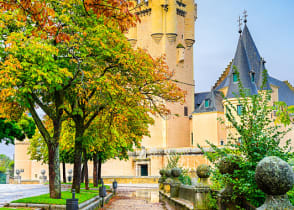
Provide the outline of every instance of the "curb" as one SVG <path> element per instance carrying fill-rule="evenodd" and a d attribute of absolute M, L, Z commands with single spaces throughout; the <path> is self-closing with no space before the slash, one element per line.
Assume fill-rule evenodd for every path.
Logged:
<path fill-rule="evenodd" d="M 8 203 L 3 206 L 5 207 L 25 207 L 36 208 L 36 210 L 42 210 L 40 209 L 51 210 L 64 210 L 66 209 L 66 205 L 45 204 L 39 204 L 21 203 Z M 101 206 L 102 204 L 102 198 L 98 197 L 100 196 L 96 196 L 80 204 L 79 205 L 79 209 L 84 210 L 93 210 Z M 108 193 L 104 200 L 104 204 L 105 202 L 106 204 L 113 195 L 112 191 L 111 193 Z"/>

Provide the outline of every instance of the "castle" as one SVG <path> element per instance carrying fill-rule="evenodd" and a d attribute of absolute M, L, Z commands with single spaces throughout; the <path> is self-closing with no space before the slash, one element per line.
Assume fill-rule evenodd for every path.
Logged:
<path fill-rule="evenodd" d="M 235 103 L 233 92 L 238 91 L 233 65 L 237 67 L 240 72 L 240 79 L 246 88 L 250 90 L 252 94 L 258 93 L 263 78 L 262 74 L 265 64 L 257 49 L 246 24 L 240 36 L 236 52 L 233 60 L 224 71 L 214 86 L 209 92 L 195 93 L 193 71 L 193 46 L 195 42 L 194 25 L 197 18 L 197 6 L 193 0 L 141 0 L 136 3 L 136 12 L 142 21 L 135 27 L 130 29 L 127 35 L 129 41 L 134 48 L 139 47 L 146 49 L 154 58 L 165 54 L 169 69 L 175 73 L 173 79 L 187 94 L 184 104 L 166 104 L 172 113 L 180 116 L 172 115 L 166 118 L 155 117 L 155 124 L 150 127 L 150 137 L 145 137 L 142 141 L 143 148 L 129 154 L 129 160 L 123 161 L 112 159 L 102 165 L 102 176 L 159 176 L 159 170 L 167 164 L 167 158 L 169 154 L 176 153 L 181 154 L 180 164 L 188 168 L 196 168 L 199 164 L 208 162 L 203 156 L 197 145 L 206 146 L 205 139 L 217 145 L 225 145 L 228 129 L 216 119 L 224 116 L 223 95 Z M 15 169 L 25 169 L 21 176 L 26 180 L 37 180 L 40 174 L 41 169 L 45 169 L 48 174 L 47 165 L 43 165 L 35 160 L 30 160 L 26 152 L 29 141 L 15 143 Z M 294 88 L 287 82 L 283 82 L 268 75 L 267 89 L 272 89 L 272 101 L 284 101 L 289 105 L 294 105 Z M 92 174 L 92 164 L 89 164 L 89 174 Z M 292 131 L 289 136 L 294 136 Z M 67 164 L 67 168 L 73 167 Z"/>

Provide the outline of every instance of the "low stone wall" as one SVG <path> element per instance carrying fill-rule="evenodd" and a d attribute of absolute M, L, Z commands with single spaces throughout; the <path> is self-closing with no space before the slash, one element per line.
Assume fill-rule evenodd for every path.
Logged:
<path fill-rule="evenodd" d="M 147 176 L 149 177 L 141 176 L 140 177 L 134 176 L 118 176 L 120 177 L 112 176 L 106 176 L 102 177 L 105 184 L 112 184 L 113 181 L 116 180 L 118 184 L 157 184 L 158 182 L 159 176 Z M 91 182 L 94 180 L 90 179 L 90 183 Z"/>
<path fill-rule="evenodd" d="M 184 210 L 194 210 L 193 203 L 183 199 L 179 198 L 171 198 L 170 194 L 168 193 L 164 193 L 164 192 L 160 190 L 159 193 L 159 197 L 160 201 L 165 203 L 166 207 L 170 207 L 167 209 Z"/>
<path fill-rule="evenodd" d="M 196 193 L 195 195 L 196 190 L 195 187 L 185 185 L 181 185 L 183 186 L 180 186 L 179 191 L 179 197 L 180 199 L 184 199 L 189 201 L 193 203 L 195 203 L 196 199 Z"/>

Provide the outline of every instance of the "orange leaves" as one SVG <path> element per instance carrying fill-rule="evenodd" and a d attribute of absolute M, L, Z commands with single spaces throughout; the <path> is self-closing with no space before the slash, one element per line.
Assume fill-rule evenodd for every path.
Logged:
<path fill-rule="evenodd" d="M 63 32 L 59 33 L 56 37 L 56 42 L 58 43 L 62 41 L 64 41 L 69 42 L 70 40 L 70 36 L 67 34 Z"/>
<path fill-rule="evenodd" d="M 139 19 L 136 15 L 131 13 L 129 9 L 133 6 L 132 2 L 128 0 L 84 0 L 84 6 L 87 11 L 91 10 L 96 14 L 98 18 L 102 16 L 106 17 L 106 24 L 108 24 L 108 22 L 116 22 L 121 30 L 122 31 L 126 31 L 129 27 L 134 26 Z"/>

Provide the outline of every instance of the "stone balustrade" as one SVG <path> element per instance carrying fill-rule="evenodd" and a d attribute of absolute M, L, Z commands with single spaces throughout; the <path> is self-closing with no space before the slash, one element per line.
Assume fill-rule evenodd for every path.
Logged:
<path fill-rule="evenodd" d="M 209 195 L 217 194 L 218 204 L 218 209 L 223 210 L 230 209 L 228 210 L 241 209 L 239 208 L 263 210 L 269 209 L 273 210 L 288 209 L 294 209 L 289 200 L 286 193 L 293 188 L 294 178 L 293 169 L 284 161 L 277 157 L 267 157 L 260 161 L 256 168 L 255 178 L 258 186 L 266 195 L 266 201 L 261 207 L 256 208 L 250 204 L 245 200 L 232 200 L 233 186 L 231 185 L 227 185 L 221 190 L 217 192 L 210 189 L 209 183 L 210 169 L 208 165 L 204 164 L 197 167 L 196 173 L 199 179 L 195 185 L 184 185 L 179 182 L 179 178 L 181 171 L 178 167 L 171 170 L 164 169 L 160 170 L 161 178 L 159 178 L 159 186 L 160 200 L 175 209 L 193 209 L 204 210 L 209 209 Z M 233 174 L 238 168 L 238 156 L 228 156 L 223 158 L 218 164 L 220 173 L 225 174 Z"/>

